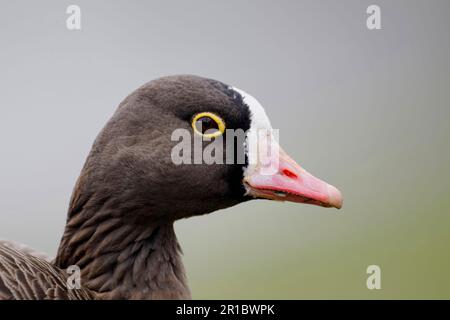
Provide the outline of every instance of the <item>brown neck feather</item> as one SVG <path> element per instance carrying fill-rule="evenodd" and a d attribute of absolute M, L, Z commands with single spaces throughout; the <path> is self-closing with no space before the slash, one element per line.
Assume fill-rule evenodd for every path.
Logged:
<path fill-rule="evenodd" d="M 70 216 L 55 260 L 55 265 L 61 268 L 66 268 L 71 265 L 77 265 L 81 270 L 81 284 L 86 287 L 98 293 L 98 298 L 105 299 L 189 299 L 190 295 L 180 254 L 181 250 L 177 240 L 172 223 L 164 223 L 142 224 L 136 223 L 125 224 L 122 218 L 109 211 L 92 213 L 81 211 Z"/>

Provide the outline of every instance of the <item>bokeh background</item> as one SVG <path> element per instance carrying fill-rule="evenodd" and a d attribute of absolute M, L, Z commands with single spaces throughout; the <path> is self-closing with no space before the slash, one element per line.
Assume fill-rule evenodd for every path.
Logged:
<path fill-rule="evenodd" d="M 176 226 L 194 298 L 378 299 L 450 298 L 450 58 L 450 1 L 420 1 L 234 1 L 193 0 L 189 1 L 56 1 L 1 1 L 0 13 L 0 237 L 25 243 L 54 255 L 63 230 L 67 207 L 72 188 L 93 140 L 123 98 L 141 84 L 163 75 L 188 73 L 211 77 L 241 88 L 255 96 L 265 107 L 274 127 L 279 128 L 282 147 L 311 172 L 340 188 L 346 200 L 341 211 L 296 204 L 254 201 L 209 215 L 177 222 Z M 71 4 L 80 5 L 82 12 L 82 31 L 66 30 L 66 7 Z M 381 6 L 382 31 L 366 29 L 366 9 L 371 3 Z M 382 273 L 382 290 L 366 289 L 366 267 L 373 264 L 380 265 Z"/>

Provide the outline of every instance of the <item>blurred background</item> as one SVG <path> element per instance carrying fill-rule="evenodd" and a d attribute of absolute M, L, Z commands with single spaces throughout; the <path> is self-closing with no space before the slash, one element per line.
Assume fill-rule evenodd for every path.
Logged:
<path fill-rule="evenodd" d="M 345 203 L 340 211 L 296 204 L 253 201 L 209 215 L 177 222 L 176 227 L 194 299 L 235 298 L 271 299 L 350 298 L 373 299 L 450 298 L 450 86 L 450 1 L 423 1 L 235 1 L 192 0 L 188 1 L 3 1 L 0 6 L 0 237 L 25 243 L 54 255 L 63 231 L 70 194 L 95 136 L 110 117 L 119 103 L 133 90 L 147 81 L 164 75 L 189 73 L 213 78 L 238 87 L 255 96 L 265 108 L 275 128 L 279 128 L 282 147 L 310 172 L 336 186 L 343 192 Z M 66 27 L 66 7 L 76 3 L 81 9 L 81 31 L 69 31 Z M 366 267 L 380 265 L 382 290 L 367 290 Z M 372 3 L 381 7 L 381 30 L 368 30 L 366 9 Z"/>

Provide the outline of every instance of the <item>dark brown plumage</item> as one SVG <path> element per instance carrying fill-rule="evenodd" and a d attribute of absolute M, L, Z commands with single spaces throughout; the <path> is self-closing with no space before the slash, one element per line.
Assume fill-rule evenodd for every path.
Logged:
<path fill-rule="evenodd" d="M 72 194 L 65 230 L 55 259 L 51 261 L 30 249 L 7 242 L 0 242 L 0 299 L 187 299 L 191 297 L 181 259 L 181 252 L 172 224 L 178 219 L 209 213 L 256 197 L 314 203 L 326 206 L 340 206 L 342 201 L 337 193 L 322 195 L 315 190 L 316 195 L 311 199 L 303 194 L 295 195 L 291 189 L 279 189 L 269 194 L 267 188 L 259 189 L 249 180 L 245 183 L 244 171 L 248 169 L 248 163 L 200 165 L 177 165 L 172 162 L 171 151 L 177 142 L 171 140 L 171 133 L 178 128 L 190 129 L 193 115 L 206 111 L 219 115 L 230 129 L 248 130 L 252 124 L 252 111 L 241 94 L 230 87 L 217 81 L 194 76 L 173 76 L 155 80 L 141 87 L 125 99 L 95 141 Z M 67 285 L 68 277 L 66 269 L 75 264 L 81 271 L 81 289 L 69 289 Z M 289 177 L 283 176 L 288 186 L 299 176 L 307 173 L 296 168 L 293 160 L 287 162 Z M 224 160 L 229 152 L 236 156 L 238 150 L 224 149 Z M 244 143 L 234 148 L 245 150 Z M 203 146 L 214 142 L 203 141 Z M 253 177 L 258 168 L 252 168 Z M 290 193 L 283 196 L 284 190 Z"/>
<path fill-rule="evenodd" d="M 0 244 L 0 300 L 32 300 L 41 299 L 59 300 L 64 299 L 79 300 L 94 299 L 94 293 L 85 288 L 77 290 L 67 290 L 67 279 L 68 275 L 63 271 L 41 257 L 32 256 L 31 252 L 26 252 L 16 249 L 14 244 L 2 241 Z"/>
<path fill-rule="evenodd" d="M 111 299 L 172 299 L 191 298 L 180 256 L 181 251 L 174 232 L 173 223 L 177 219 L 206 213 L 235 204 L 243 200 L 243 188 L 234 179 L 243 173 L 240 165 L 204 167 L 200 166 L 175 166 L 170 159 L 171 149 L 176 143 L 170 140 L 172 131 L 176 128 L 190 129 L 189 119 L 193 113 L 205 110 L 220 112 L 226 117 L 230 128 L 234 125 L 246 129 L 249 120 L 241 117 L 246 113 L 226 91 L 227 86 L 215 81 L 193 76 L 177 76 L 163 78 L 149 83 L 138 89 L 123 101 L 115 114 L 98 136 L 88 157 L 73 192 L 65 231 L 55 260 L 50 263 L 0 244 L 0 298 L 27 299 L 61 298 L 66 299 L 88 298 Z M 67 277 L 65 269 L 72 265 L 80 267 L 84 294 L 74 294 L 80 290 L 67 290 L 65 284 Z M 31 295 L 20 289 L 24 283 L 38 290 Z M 20 269 L 34 266 L 21 276 Z M 42 278 L 42 284 L 36 280 Z"/>

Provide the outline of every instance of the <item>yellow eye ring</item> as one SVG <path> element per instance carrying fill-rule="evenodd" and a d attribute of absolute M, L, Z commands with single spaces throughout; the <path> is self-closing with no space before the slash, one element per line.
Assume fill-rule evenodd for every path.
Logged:
<path fill-rule="evenodd" d="M 213 138 L 217 137 L 221 135 L 225 132 L 225 123 L 222 118 L 215 114 L 210 112 L 202 112 L 197 114 L 193 117 L 191 125 L 195 133 L 208 138 Z M 216 131 L 212 133 L 206 133 L 199 131 L 197 125 L 196 125 L 198 121 L 202 119 L 202 118 L 206 118 L 206 119 L 214 121 L 214 122 L 217 126 Z"/>

